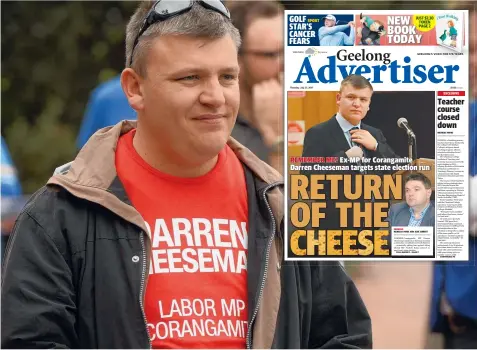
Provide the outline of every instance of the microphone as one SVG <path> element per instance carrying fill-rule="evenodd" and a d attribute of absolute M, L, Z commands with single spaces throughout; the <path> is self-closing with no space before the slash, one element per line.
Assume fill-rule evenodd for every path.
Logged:
<path fill-rule="evenodd" d="M 398 127 L 403 128 L 405 129 L 409 137 L 413 138 L 415 139 L 416 137 L 414 133 L 410 127 L 408 123 L 407 119 L 402 117 L 403 118 L 399 118 L 397 122 Z"/>

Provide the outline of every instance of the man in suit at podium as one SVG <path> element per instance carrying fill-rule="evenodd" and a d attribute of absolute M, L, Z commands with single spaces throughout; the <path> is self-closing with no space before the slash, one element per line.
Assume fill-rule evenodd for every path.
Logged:
<path fill-rule="evenodd" d="M 300 173 L 309 177 L 315 174 L 364 175 L 370 174 L 381 175 L 393 173 L 390 166 L 386 171 L 376 167 L 393 164 L 390 159 L 395 158 L 400 158 L 387 143 L 382 131 L 362 122 L 370 108 L 373 91 L 373 87 L 365 77 L 352 74 L 345 78 L 341 83 L 340 90 L 335 100 L 338 106 L 338 112 L 330 119 L 314 126 L 307 131 L 304 140 L 303 157 L 325 157 L 325 163 L 312 164 L 308 163 L 303 165 L 313 165 L 312 170 L 305 170 Z M 341 227 L 341 215 L 335 206 L 335 202 L 345 202 L 349 201 L 344 194 L 343 188 L 339 189 L 338 199 L 334 200 L 328 195 L 332 191 L 330 182 L 324 182 L 322 192 L 327 194 L 325 200 L 326 206 L 322 211 L 326 218 L 320 222 L 319 228 L 327 230 L 342 229 L 372 229 L 364 224 L 364 220 L 360 219 L 360 227 L 353 226 Z M 377 199 L 373 197 L 369 199 L 361 198 L 357 200 L 363 210 L 366 202 L 388 201 L 388 199 Z M 356 188 L 355 181 L 360 181 L 359 177 L 353 177 L 351 188 Z M 349 213 L 348 218 L 348 224 L 353 222 L 354 213 Z M 374 161 L 379 158 L 388 158 L 382 162 Z M 330 170 L 330 166 L 338 166 L 334 170 Z M 328 157 L 338 157 L 329 161 Z M 345 166 L 349 168 L 345 170 L 340 170 Z M 365 163 L 362 158 L 368 158 Z M 351 165 L 359 167 L 353 169 Z"/>
<path fill-rule="evenodd" d="M 309 129 L 306 133 L 304 141 L 303 157 L 329 157 L 360 158 L 364 157 L 371 158 L 369 165 L 382 165 L 387 163 L 376 163 L 372 161 L 373 157 L 380 158 L 400 158 L 387 143 L 382 131 L 362 122 L 370 108 L 371 99 L 373 92 L 373 87 L 367 79 L 360 75 L 351 74 L 342 81 L 337 97 L 338 113 L 327 121 L 318 124 Z M 393 171 L 372 170 L 364 172 L 377 174 L 392 173 Z M 354 170 L 350 173 L 359 173 Z"/>
<path fill-rule="evenodd" d="M 390 207 L 387 221 L 389 221 L 391 226 L 430 226 L 435 227 L 435 209 L 433 201 L 430 200 L 432 193 L 432 185 L 430 179 L 426 176 L 424 174 L 415 172 L 410 174 L 405 181 L 405 202 L 394 204 Z"/>

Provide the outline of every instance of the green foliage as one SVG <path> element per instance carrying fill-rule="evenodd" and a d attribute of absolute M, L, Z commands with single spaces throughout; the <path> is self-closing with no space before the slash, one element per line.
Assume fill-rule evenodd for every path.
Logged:
<path fill-rule="evenodd" d="M 60 2 L 30 2 L 2 2 L 2 134 L 5 138 L 19 172 L 23 188 L 26 193 L 32 193 L 46 182 L 56 167 L 69 161 L 75 156 L 76 150 L 75 141 L 90 92 L 97 85 L 119 73 L 124 66 L 124 33 L 126 24 L 138 2 L 95 2 L 91 1 L 83 2 L 72 1 Z"/>
<path fill-rule="evenodd" d="M 32 193 L 45 182 L 52 173 L 52 169 L 68 161 L 75 152 L 75 146 L 74 141 L 75 135 L 71 127 L 64 123 L 59 122 L 60 115 L 65 109 L 64 101 L 57 97 L 53 96 L 48 99 L 47 108 L 40 114 L 34 124 L 29 124 L 24 116 L 17 118 L 6 130 L 8 136 L 7 141 L 10 144 L 12 153 L 22 161 L 18 164 L 20 173 L 27 174 L 29 176 L 23 179 L 23 188 L 26 193 Z M 38 183 L 40 179 L 42 183 Z"/>

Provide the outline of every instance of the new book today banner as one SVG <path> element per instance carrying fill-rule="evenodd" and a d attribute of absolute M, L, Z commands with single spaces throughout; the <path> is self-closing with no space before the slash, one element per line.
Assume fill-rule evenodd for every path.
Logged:
<path fill-rule="evenodd" d="M 469 81 L 468 11 L 362 11 L 357 9 L 353 11 L 285 11 L 285 90 L 288 94 L 285 107 L 287 123 L 293 125 L 300 123 L 304 129 L 304 142 L 295 142 L 296 135 L 286 135 L 285 164 L 285 190 L 288 196 L 285 231 L 286 260 L 468 260 L 468 148 L 469 118 L 468 93 Z M 299 91 L 301 99 L 294 97 Z"/>

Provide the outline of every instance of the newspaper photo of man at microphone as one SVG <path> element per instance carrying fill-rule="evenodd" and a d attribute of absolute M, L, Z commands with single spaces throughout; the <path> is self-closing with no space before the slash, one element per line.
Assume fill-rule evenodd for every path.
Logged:
<path fill-rule="evenodd" d="M 374 91 L 368 80 L 359 75 L 349 75 L 341 84 L 340 91 L 307 92 L 305 99 L 313 100 L 319 107 L 304 115 L 305 123 L 309 127 L 305 135 L 302 157 L 291 157 L 289 164 L 291 200 L 296 202 L 290 207 L 290 218 L 293 229 L 288 252 L 292 257 L 339 256 L 343 258 L 392 257 L 391 227 L 388 218 L 391 205 L 405 201 L 405 186 L 407 177 L 414 172 L 421 172 L 434 183 L 434 136 L 433 116 L 435 104 L 433 92 L 402 92 Z M 293 99 L 289 99 L 289 108 L 293 108 Z M 407 101 L 407 103 L 396 103 L 396 101 Z M 309 245 L 310 240 L 318 243 Z"/>

